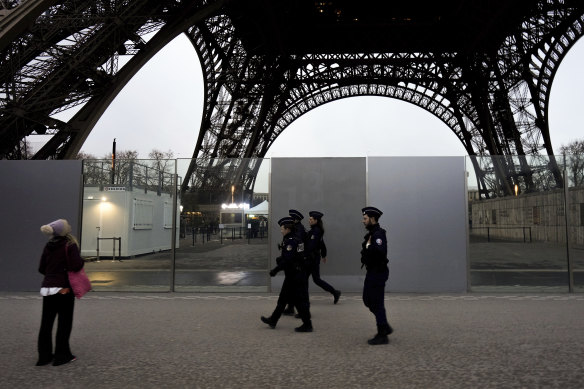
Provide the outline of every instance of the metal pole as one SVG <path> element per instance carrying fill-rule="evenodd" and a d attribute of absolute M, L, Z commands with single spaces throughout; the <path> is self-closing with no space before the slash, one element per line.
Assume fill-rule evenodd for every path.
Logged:
<path fill-rule="evenodd" d="M 566 167 L 566 157 L 564 153 L 564 167 L 563 171 L 564 187 L 564 204 L 565 224 L 566 244 L 567 264 L 568 268 L 569 284 L 569 292 L 572 293 L 574 292 L 574 285 L 573 266 L 570 255 L 570 246 L 569 231 L 568 204 L 568 198 L 569 192 Z"/>
<path fill-rule="evenodd" d="M 114 236 L 112 239 L 112 262 L 115 262 L 115 257 L 116 259 L 115 252 L 115 246 L 116 240 Z"/>
<path fill-rule="evenodd" d="M 83 200 L 84 196 L 84 186 L 85 178 L 84 174 L 85 160 L 82 160 L 82 168 L 80 184 L 79 203 L 78 215 L 77 234 L 80 249 L 83 245 L 82 241 L 83 237 L 82 236 L 83 214 L 84 202 Z"/>
<path fill-rule="evenodd" d="M 96 262 L 100 262 L 99 245 L 100 238 L 98 236 L 97 239 L 97 244 L 96 253 L 97 255 Z"/>
<path fill-rule="evenodd" d="M 177 197 L 178 192 L 177 191 L 178 182 L 177 167 L 177 162 L 175 159 L 175 169 L 173 177 L 172 188 L 173 202 L 172 229 L 171 240 L 172 238 L 171 247 L 172 255 L 171 266 L 170 289 L 171 293 L 175 291 L 174 287 L 175 283 L 175 273 L 176 251 L 176 226 L 178 206 Z"/>
<path fill-rule="evenodd" d="M 112 170 L 111 177 L 111 184 L 114 185 L 115 183 L 115 169 L 116 149 L 116 138 L 114 138 L 113 142 L 112 153 L 112 157 L 111 172 Z"/>

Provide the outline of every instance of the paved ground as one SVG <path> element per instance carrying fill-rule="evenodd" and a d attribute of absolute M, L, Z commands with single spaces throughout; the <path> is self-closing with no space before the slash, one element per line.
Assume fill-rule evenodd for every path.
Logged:
<path fill-rule="evenodd" d="M 71 340 L 72 350 L 79 359 L 69 365 L 36 367 L 36 341 L 42 302 L 37 293 L 0 294 L 0 326 L 3 330 L 0 340 L 0 388 L 383 388 L 584 388 L 584 295 L 503 295 L 464 294 L 460 295 L 386 295 L 386 303 L 395 332 L 389 345 L 370 347 L 365 340 L 374 333 L 373 317 L 363 305 L 359 295 L 343 295 L 339 304 L 333 305 L 329 295 L 311 295 L 311 304 L 315 333 L 299 334 L 292 332 L 299 320 L 284 316 L 274 331 L 259 321 L 260 315 L 271 314 L 277 296 L 269 294 L 129 294 L 91 292 L 76 304 L 74 328 Z"/>

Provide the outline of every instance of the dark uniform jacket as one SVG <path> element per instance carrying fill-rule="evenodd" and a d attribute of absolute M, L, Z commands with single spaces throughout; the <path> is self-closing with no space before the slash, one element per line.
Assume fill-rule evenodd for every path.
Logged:
<path fill-rule="evenodd" d="M 294 231 L 295 236 L 299 239 L 301 243 L 305 243 L 307 238 L 307 234 L 306 230 L 304 226 L 301 222 L 298 222 L 294 224 L 295 228 L 295 233 Z"/>
<path fill-rule="evenodd" d="M 281 246 L 281 256 L 276 259 L 277 265 L 274 269 L 271 270 L 270 274 L 274 275 L 283 269 L 287 275 L 293 273 L 301 271 L 304 266 L 304 258 L 303 245 L 299 238 L 292 232 L 284 236 Z"/>
<path fill-rule="evenodd" d="M 386 231 L 379 226 L 379 224 L 375 224 L 369 229 L 368 233 L 364 236 L 364 240 L 362 244 L 361 259 L 362 264 L 367 267 L 367 271 L 378 272 L 382 272 L 387 270 L 387 265 L 388 261 L 387 254 L 387 244 Z M 368 240 L 371 236 L 371 244 L 367 247 Z"/>
<path fill-rule="evenodd" d="M 305 250 L 307 258 L 311 260 L 316 260 L 320 261 L 320 257 L 326 257 L 326 247 L 324 243 L 322 230 L 315 224 L 307 233 L 307 238 L 305 244 Z"/>

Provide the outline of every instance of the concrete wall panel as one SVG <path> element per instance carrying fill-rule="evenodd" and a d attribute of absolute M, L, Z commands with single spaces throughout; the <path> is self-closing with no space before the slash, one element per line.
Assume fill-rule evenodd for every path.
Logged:
<path fill-rule="evenodd" d="M 33 291 L 40 290 L 42 277 L 38 272 L 38 267 L 43 248 L 48 239 L 40 230 L 40 226 L 60 218 L 65 218 L 70 222 L 74 234 L 78 236 L 80 228 L 79 219 L 82 161 L 4 161 L 0 162 L 0 178 L 2 182 L 2 189 L 0 193 L 0 208 L 3 221 L 0 226 L 0 291 Z"/>

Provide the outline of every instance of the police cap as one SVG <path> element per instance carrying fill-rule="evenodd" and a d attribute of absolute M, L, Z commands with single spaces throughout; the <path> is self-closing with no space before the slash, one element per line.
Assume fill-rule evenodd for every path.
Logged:
<path fill-rule="evenodd" d="M 287 225 L 294 224 L 294 219 L 290 217 L 283 217 L 278 221 L 278 225 L 281 226 Z"/>
<path fill-rule="evenodd" d="M 364 215 L 366 215 L 370 217 L 374 217 L 377 219 L 384 213 L 378 209 L 374 207 L 366 207 L 362 209 L 363 216 Z"/>
<path fill-rule="evenodd" d="M 297 220 L 302 220 L 304 217 L 299 211 L 292 209 L 289 210 L 289 215 L 293 218 Z"/>
<path fill-rule="evenodd" d="M 318 219 L 322 218 L 323 215 L 324 214 L 318 211 L 310 211 L 309 214 L 309 216 L 315 218 L 313 219 Z"/>

